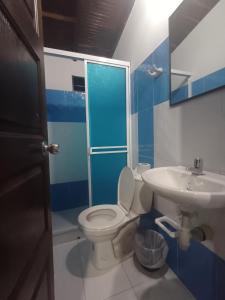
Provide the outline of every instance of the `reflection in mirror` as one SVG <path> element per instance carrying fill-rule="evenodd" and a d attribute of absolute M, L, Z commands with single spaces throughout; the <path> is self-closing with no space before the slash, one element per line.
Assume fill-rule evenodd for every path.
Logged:
<path fill-rule="evenodd" d="M 203 94 L 221 87 L 225 85 L 225 41 L 224 37 L 225 25 L 225 0 L 184 0 L 170 18 L 169 22 L 170 38 L 171 68 L 171 92 L 170 103 L 175 104 Z"/>

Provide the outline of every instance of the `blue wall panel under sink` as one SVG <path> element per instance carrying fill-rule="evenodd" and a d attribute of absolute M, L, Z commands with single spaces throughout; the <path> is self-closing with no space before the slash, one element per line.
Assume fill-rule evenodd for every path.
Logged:
<path fill-rule="evenodd" d="M 176 273 L 178 277 L 189 290 L 197 300 L 225 300 L 225 261 L 209 249 L 199 242 L 192 240 L 189 248 L 185 252 L 179 248 L 177 240 L 171 238 L 155 224 L 154 219 L 163 215 L 154 209 L 149 213 L 141 217 L 140 226 L 143 229 L 152 229 L 161 233 L 167 242 L 169 247 L 169 251 L 167 259 L 167 263 L 172 270 Z"/>

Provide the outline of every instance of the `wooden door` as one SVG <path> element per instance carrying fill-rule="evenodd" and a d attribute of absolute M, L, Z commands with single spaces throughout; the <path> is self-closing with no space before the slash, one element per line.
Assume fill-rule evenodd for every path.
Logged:
<path fill-rule="evenodd" d="M 40 1 L 30 0 L 0 0 L 0 300 L 19 300 L 50 300 L 54 299 L 53 290 L 52 240 L 51 221 L 49 210 L 49 175 L 48 156 L 42 149 L 42 142 L 47 141 L 46 118 L 46 112 L 44 96 L 43 49 L 40 11 L 41 13 Z"/>

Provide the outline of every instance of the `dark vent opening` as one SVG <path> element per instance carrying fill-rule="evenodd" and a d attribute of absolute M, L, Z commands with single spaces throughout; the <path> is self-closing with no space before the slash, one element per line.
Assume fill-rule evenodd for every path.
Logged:
<path fill-rule="evenodd" d="M 73 88 L 74 91 L 83 92 L 85 92 L 85 78 L 83 77 L 76 76 L 72 76 L 72 80 Z"/>

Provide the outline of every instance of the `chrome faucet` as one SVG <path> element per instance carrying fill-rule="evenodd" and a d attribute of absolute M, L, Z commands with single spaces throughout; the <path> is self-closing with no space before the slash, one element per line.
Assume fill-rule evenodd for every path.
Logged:
<path fill-rule="evenodd" d="M 194 175 L 203 175 L 203 159 L 198 157 L 194 159 L 194 166 L 187 169 L 189 171 Z"/>

